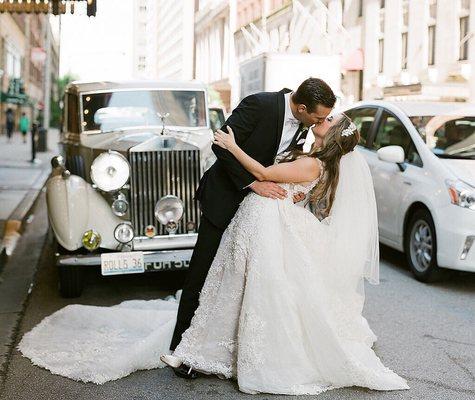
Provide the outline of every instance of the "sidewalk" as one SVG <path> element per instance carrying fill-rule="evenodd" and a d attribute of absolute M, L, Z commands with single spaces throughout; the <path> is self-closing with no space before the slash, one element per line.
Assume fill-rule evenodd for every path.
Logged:
<path fill-rule="evenodd" d="M 28 218 L 31 210 L 51 171 L 50 158 L 58 153 L 57 143 L 59 136 L 59 130 L 51 128 L 48 133 L 48 152 L 36 153 L 37 162 L 31 164 L 31 135 L 28 134 L 27 143 L 23 143 L 20 133 L 16 132 L 9 144 L 5 135 L 0 135 L 0 273 L 8 255 L 12 254 L 14 248 L 23 230 L 25 222 Z"/>

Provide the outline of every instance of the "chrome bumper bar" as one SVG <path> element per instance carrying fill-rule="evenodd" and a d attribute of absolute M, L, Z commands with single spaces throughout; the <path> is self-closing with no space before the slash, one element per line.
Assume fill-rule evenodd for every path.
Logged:
<path fill-rule="evenodd" d="M 144 251 L 144 264 L 153 264 L 148 270 L 175 269 L 187 268 L 187 265 L 183 267 L 183 260 L 190 260 L 193 250 L 191 249 L 184 249 L 182 250 L 158 251 Z M 101 265 L 101 254 L 88 254 L 86 255 L 58 255 L 56 261 L 57 265 L 66 265 L 89 266 L 96 266 Z M 179 263 L 180 267 L 177 266 L 169 268 L 165 265 L 164 268 L 153 266 L 157 263 L 164 263 L 166 264 Z"/>
<path fill-rule="evenodd" d="M 164 250 L 181 249 L 192 248 L 195 246 L 197 238 L 197 233 L 189 233 L 187 234 L 180 234 L 172 235 L 156 236 L 152 238 L 144 237 L 135 237 L 133 240 L 133 250 L 141 251 L 150 250 L 152 251 L 157 250 Z"/>

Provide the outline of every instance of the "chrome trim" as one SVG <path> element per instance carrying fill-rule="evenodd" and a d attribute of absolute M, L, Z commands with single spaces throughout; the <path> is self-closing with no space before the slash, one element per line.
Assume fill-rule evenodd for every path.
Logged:
<path fill-rule="evenodd" d="M 184 234 L 157 236 L 150 238 L 144 236 L 142 237 L 135 237 L 133 241 L 133 249 L 138 251 L 139 250 L 158 250 L 175 249 L 192 248 L 195 246 L 197 238 L 197 233 L 191 233 L 189 234 Z"/>
<path fill-rule="evenodd" d="M 129 162 L 131 166 L 130 189 L 131 221 L 137 235 L 143 236 L 147 225 L 153 225 L 158 235 L 164 235 L 168 237 L 165 227 L 156 220 L 154 213 L 156 202 L 166 195 L 173 195 L 184 201 L 184 214 L 178 225 L 177 234 L 187 234 L 186 223 L 193 220 L 199 227 L 199 205 L 193 198 L 201 176 L 200 151 L 194 148 L 193 150 L 133 151 L 129 152 Z"/>
<path fill-rule="evenodd" d="M 148 251 L 144 252 L 144 263 L 156 262 L 179 261 L 185 258 L 191 258 L 192 252 L 191 248 L 184 250 L 160 251 Z M 88 254 L 86 255 L 63 255 L 57 256 L 56 263 L 58 265 L 96 266 L 101 264 L 101 254 Z"/>

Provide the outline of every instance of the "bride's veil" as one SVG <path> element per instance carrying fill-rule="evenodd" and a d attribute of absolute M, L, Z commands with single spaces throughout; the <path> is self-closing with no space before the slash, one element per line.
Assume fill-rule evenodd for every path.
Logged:
<path fill-rule="evenodd" d="M 379 284 L 379 242 L 376 204 L 372 178 L 367 164 L 361 153 L 356 149 L 341 157 L 340 165 L 340 174 L 334 202 L 328 220 L 328 250 L 336 265 L 346 277 L 359 278 L 363 277 L 373 284 Z"/>

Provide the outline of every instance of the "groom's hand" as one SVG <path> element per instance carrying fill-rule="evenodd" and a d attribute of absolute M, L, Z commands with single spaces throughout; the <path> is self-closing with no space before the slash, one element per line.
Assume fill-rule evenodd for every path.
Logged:
<path fill-rule="evenodd" d="M 257 194 L 261 196 L 276 199 L 283 199 L 287 197 L 287 191 L 277 184 L 273 182 L 269 182 L 265 181 L 261 182 L 259 181 L 255 181 L 248 187 Z"/>
<path fill-rule="evenodd" d="M 295 194 L 294 194 L 293 198 L 293 202 L 296 203 L 303 201 L 306 197 L 306 196 L 303 192 L 299 192 Z"/>

